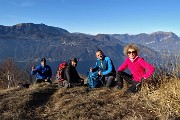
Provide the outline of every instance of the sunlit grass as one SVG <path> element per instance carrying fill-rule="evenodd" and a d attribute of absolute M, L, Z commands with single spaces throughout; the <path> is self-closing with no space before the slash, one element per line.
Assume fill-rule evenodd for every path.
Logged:
<path fill-rule="evenodd" d="M 180 119 L 180 88 L 179 67 L 179 61 L 174 62 L 170 62 L 172 63 L 168 70 L 164 68 L 169 64 L 164 63 L 164 66 L 156 67 L 156 71 L 154 75 L 149 79 L 143 83 L 141 90 L 137 93 L 128 95 L 124 94 L 127 87 L 127 83 L 122 90 L 117 90 L 116 87 L 109 89 L 105 87 L 94 89 L 90 92 L 86 92 L 86 87 L 76 87 L 68 89 L 58 88 L 58 86 L 54 85 L 41 84 L 37 85 L 32 85 L 27 90 L 26 88 L 22 89 L 14 88 L 3 90 L 1 90 L 0 95 L 0 119 L 14 119 L 12 118 L 21 119 L 46 119 L 67 120 L 69 119 L 74 120 L 78 119 L 85 120 L 95 120 L 102 119 L 113 120 L 117 119 L 128 120 L 146 120 L 150 119 L 163 120 L 173 120 Z"/>

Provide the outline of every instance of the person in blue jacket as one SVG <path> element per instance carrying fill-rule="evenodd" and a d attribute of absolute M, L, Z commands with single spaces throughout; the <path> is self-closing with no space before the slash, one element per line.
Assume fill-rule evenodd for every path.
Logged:
<path fill-rule="evenodd" d="M 97 58 L 96 63 L 94 67 L 95 68 L 90 68 L 90 72 L 98 72 L 98 75 L 101 76 L 102 79 L 101 79 L 103 82 L 107 87 L 111 87 L 112 86 L 116 75 L 116 71 L 112 61 L 109 57 L 105 56 L 103 52 L 101 51 L 103 50 L 97 50 L 96 52 L 96 56 Z"/>
<path fill-rule="evenodd" d="M 31 74 L 33 75 L 37 74 L 36 82 L 34 83 L 48 82 L 51 84 L 52 84 L 52 81 L 50 80 L 52 76 L 52 71 L 50 66 L 46 65 L 46 59 L 44 58 L 42 59 L 41 60 L 41 64 L 35 68 L 36 67 L 32 67 L 32 68 Z"/>

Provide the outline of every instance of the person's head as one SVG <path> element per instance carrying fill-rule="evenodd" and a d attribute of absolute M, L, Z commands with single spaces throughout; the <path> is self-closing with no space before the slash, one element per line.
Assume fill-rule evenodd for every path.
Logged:
<path fill-rule="evenodd" d="M 43 58 L 41 60 L 41 65 L 44 66 L 46 65 L 46 60 L 47 59 Z"/>
<path fill-rule="evenodd" d="M 132 43 L 128 44 L 124 49 L 124 54 L 130 58 L 130 59 L 134 59 L 139 53 L 140 50 L 136 44 Z"/>
<path fill-rule="evenodd" d="M 97 50 L 96 53 L 96 57 L 101 60 L 104 58 L 104 52 L 103 54 L 102 50 Z"/>
<path fill-rule="evenodd" d="M 77 66 L 77 62 L 78 62 L 76 58 L 72 58 L 70 61 L 71 65 L 75 67 Z"/>

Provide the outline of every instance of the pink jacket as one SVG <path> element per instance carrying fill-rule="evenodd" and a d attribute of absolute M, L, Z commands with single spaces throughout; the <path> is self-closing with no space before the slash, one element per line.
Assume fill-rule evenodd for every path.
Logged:
<path fill-rule="evenodd" d="M 119 65 L 118 71 L 123 71 L 128 68 L 129 68 L 130 71 L 132 75 L 132 78 L 134 81 L 141 82 L 142 77 L 143 78 L 147 79 L 148 78 L 153 74 L 154 70 L 155 70 L 153 66 L 147 62 L 142 58 L 141 57 L 137 57 L 132 61 L 127 57 L 124 62 L 120 67 Z"/>

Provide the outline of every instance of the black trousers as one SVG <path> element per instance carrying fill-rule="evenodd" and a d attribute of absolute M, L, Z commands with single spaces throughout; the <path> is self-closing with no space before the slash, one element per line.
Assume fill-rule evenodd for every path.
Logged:
<path fill-rule="evenodd" d="M 35 82 L 36 84 L 44 82 L 47 82 L 51 84 L 52 84 L 52 82 L 49 78 L 47 81 L 44 80 L 46 79 L 41 79 L 37 78 Z"/>
<path fill-rule="evenodd" d="M 84 84 L 84 80 L 82 79 L 76 80 L 79 81 L 75 83 L 71 83 L 66 80 L 63 81 L 62 87 L 67 88 L 78 86 L 83 86 Z"/>
<path fill-rule="evenodd" d="M 124 85 L 123 80 L 125 80 L 128 84 L 132 84 L 131 85 L 128 89 L 127 92 L 132 93 L 138 92 L 139 91 L 141 87 L 141 83 L 139 82 L 137 82 L 133 80 L 131 75 L 130 75 L 125 72 L 118 71 L 116 75 L 116 78 L 118 82 L 118 88 L 123 88 L 123 83 Z"/>
<path fill-rule="evenodd" d="M 113 87 L 114 86 L 114 82 L 115 78 L 114 76 L 104 76 L 103 79 L 103 81 L 106 87 Z"/>

